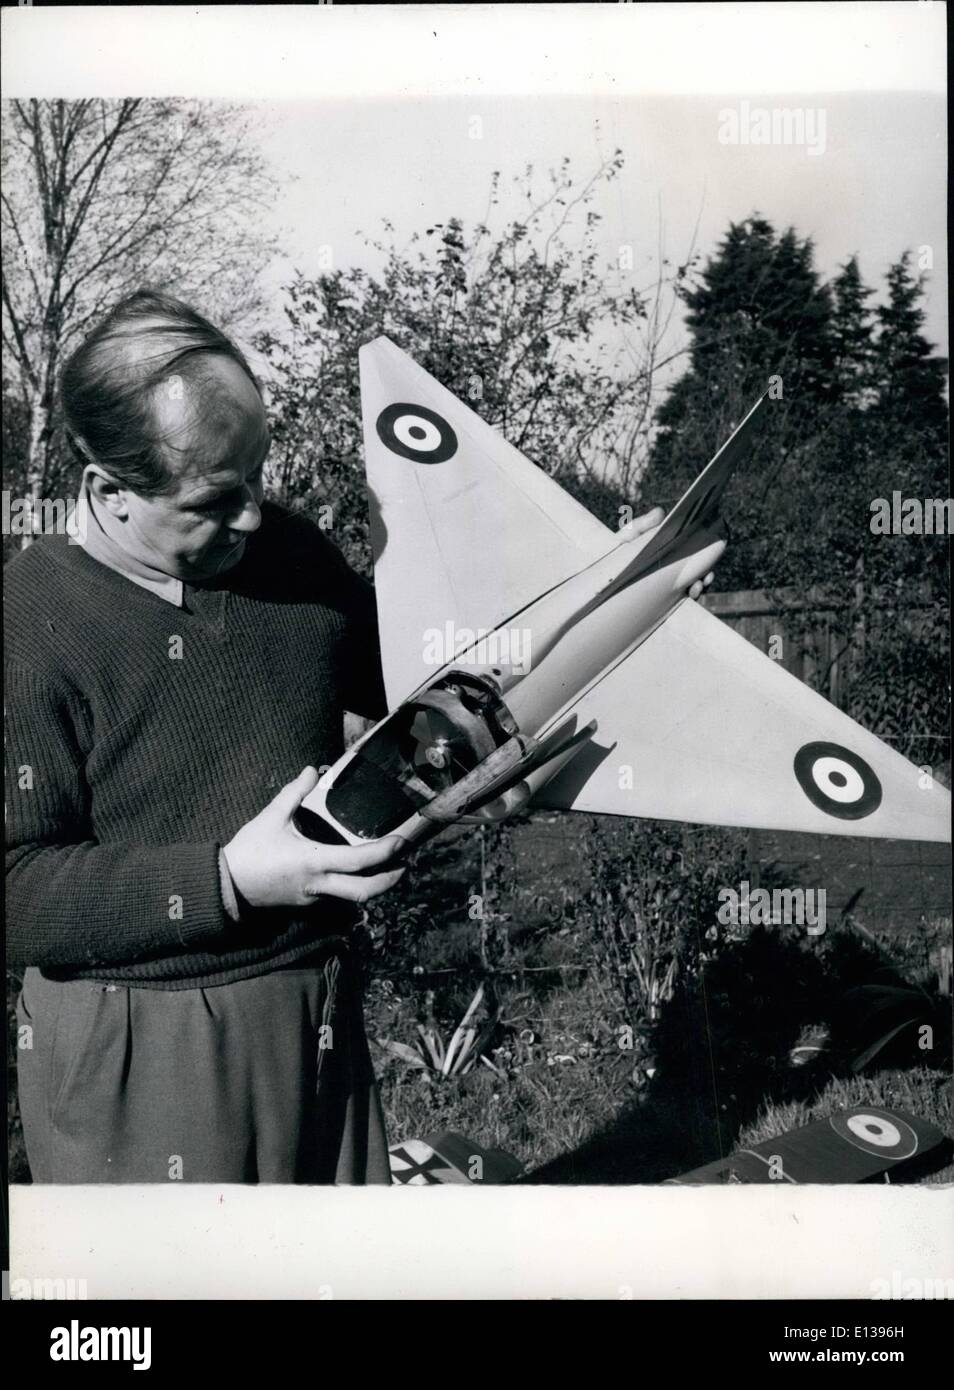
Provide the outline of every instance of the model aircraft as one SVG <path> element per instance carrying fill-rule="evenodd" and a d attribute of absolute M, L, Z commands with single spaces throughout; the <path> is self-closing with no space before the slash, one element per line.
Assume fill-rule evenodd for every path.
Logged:
<path fill-rule="evenodd" d="M 417 843 L 457 820 L 497 820 L 527 805 L 702 823 L 899 839 L 950 840 L 950 793 L 687 596 L 687 589 L 710 570 L 726 547 L 719 530 L 719 503 L 732 472 L 749 450 L 771 401 L 763 395 L 657 529 L 636 536 L 614 533 L 385 337 L 360 351 L 362 411 L 383 670 L 391 712 L 348 750 L 305 799 L 296 824 L 311 838 L 354 844 L 392 834 Z"/>
<path fill-rule="evenodd" d="M 519 1159 L 500 1149 L 488 1149 L 457 1133 L 446 1131 L 392 1145 L 388 1151 L 393 1185 L 414 1186 L 481 1183 L 495 1185 L 511 1182 L 521 1175 L 523 1169 Z"/>
<path fill-rule="evenodd" d="M 785 1182 L 795 1184 L 818 1183 L 858 1183 L 912 1176 L 916 1170 L 938 1166 L 951 1155 L 952 1143 L 934 1124 L 909 1114 L 862 1105 L 834 1113 L 830 1117 L 771 1138 L 666 1182 L 675 1185 Z"/>
<path fill-rule="evenodd" d="M 664 1185 L 855 1183 L 912 1179 L 949 1161 L 954 1144 L 935 1125 L 911 1114 L 860 1104 L 756 1144 L 667 1181 Z M 443 1184 L 499 1184 L 515 1182 L 524 1174 L 519 1160 L 499 1149 L 487 1150 L 460 1134 L 446 1132 L 396 1144 L 389 1150 L 393 1184 L 416 1186 Z"/>

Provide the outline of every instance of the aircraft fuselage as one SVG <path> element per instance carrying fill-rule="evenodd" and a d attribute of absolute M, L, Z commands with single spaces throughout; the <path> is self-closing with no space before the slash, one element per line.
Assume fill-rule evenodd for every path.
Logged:
<path fill-rule="evenodd" d="M 640 574 L 634 563 L 650 535 L 623 542 L 510 617 L 502 626 L 521 628 L 520 648 L 527 656 L 518 669 L 473 659 L 487 633 L 461 649 L 340 759 L 305 801 L 298 823 L 302 832 L 321 839 L 324 829 L 315 816 L 352 844 L 384 834 L 398 834 L 411 841 L 426 838 L 442 826 L 465 815 L 495 820 L 519 808 L 564 767 L 597 732 L 595 723 L 580 729 L 572 711 L 586 692 L 636 649 L 685 598 L 688 588 L 710 570 L 726 548 L 723 540 L 702 540 Z"/>
<path fill-rule="evenodd" d="M 527 628 L 523 649 L 531 654 L 527 672 L 510 675 L 504 670 L 499 679 L 508 706 L 521 729 L 542 736 L 559 722 L 586 691 L 651 635 L 685 597 L 690 586 L 710 571 L 726 548 L 723 540 L 713 541 L 618 588 L 617 581 L 650 537 L 641 537 L 636 541 L 623 543 L 540 598 L 507 622 Z M 498 668 L 487 666 L 475 668 L 491 675 Z"/>

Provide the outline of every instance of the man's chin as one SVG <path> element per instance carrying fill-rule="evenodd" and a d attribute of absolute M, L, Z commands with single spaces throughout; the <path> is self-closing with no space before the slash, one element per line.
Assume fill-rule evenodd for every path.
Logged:
<path fill-rule="evenodd" d="M 211 579 L 234 567 L 243 556 L 247 539 L 243 537 L 237 542 L 225 542 L 209 548 L 198 561 L 194 561 L 188 566 L 191 572 L 189 577 L 197 581 L 204 579 Z"/>

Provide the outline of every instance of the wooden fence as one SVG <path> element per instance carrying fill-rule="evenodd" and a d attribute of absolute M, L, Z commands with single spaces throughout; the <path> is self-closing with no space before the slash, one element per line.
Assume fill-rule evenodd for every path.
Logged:
<path fill-rule="evenodd" d="M 951 914 L 950 846 L 754 830 L 747 833 L 748 878 L 755 886 L 770 865 L 775 883 L 825 885 L 832 922 L 849 906 L 868 927 L 889 931 L 918 931 L 925 921 Z M 700 603 L 789 671 L 842 708 L 846 702 L 854 663 L 866 643 L 878 642 L 878 630 L 886 612 L 898 606 L 898 594 L 874 591 L 850 606 L 838 605 L 818 590 L 791 586 L 774 590 L 753 590 L 706 594 Z M 514 829 L 514 844 L 524 890 L 545 899 L 554 885 L 565 881 L 570 863 L 577 886 L 588 881 L 589 866 L 580 859 L 580 829 L 574 816 L 540 815 Z M 904 606 L 907 614 L 931 608 L 926 592 Z"/>
<path fill-rule="evenodd" d="M 801 590 L 793 586 L 774 590 L 753 590 L 708 594 L 701 600 L 704 607 L 737 630 L 765 654 L 773 656 L 786 669 L 840 707 L 845 707 L 853 662 L 863 652 L 865 641 L 877 640 L 877 631 L 883 613 L 898 606 L 898 597 L 894 592 L 872 591 L 853 605 L 835 604 L 818 589 Z M 921 590 L 913 603 L 906 596 L 903 610 L 915 620 L 931 612 L 932 605 L 927 590 Z"/>

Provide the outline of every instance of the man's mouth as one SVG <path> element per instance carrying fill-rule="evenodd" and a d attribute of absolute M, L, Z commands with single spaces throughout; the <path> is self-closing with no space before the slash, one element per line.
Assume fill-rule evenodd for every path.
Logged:
<path fill-rule="evenodd" d="M 214 542 L 205 550 L 202 564 L 207 571 L 218 573 L 229 566 L 229 560 L 238 561 L 247 537 L 241 536 L 236 539 L 226 538 Z"/>

